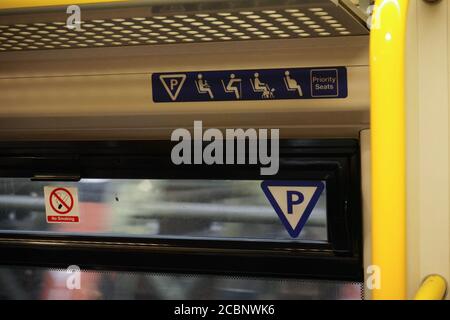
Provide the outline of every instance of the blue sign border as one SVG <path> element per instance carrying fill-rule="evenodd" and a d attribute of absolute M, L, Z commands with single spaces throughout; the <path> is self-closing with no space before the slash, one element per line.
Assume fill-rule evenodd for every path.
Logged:
<path fill-rule="evenodd" d="M 270 180 L 266 180 L 261 183 L 261 187 L 265 195 L 269 201 L 276 212 L 278 216 L 292 238 L 297 238 L 309 218 L 319 199 L 325 187 L 322 181 L 290 181 Z M 283 211 L 278 204 L 278 203 L 268 188 L 272 186 L 289 187 L 289 186 L 302 187 L 317 187 L 317 188 L 313 195 L 296 227 L 292 228 Z"/>
<path fill-rule="evenodd" d="M 191 71 L 165 72 L 151 74 L 152 98 L 154 103 L 210 102 L 225 101 L 264 101 L 289 100 L 344 99 L 348 97 L 348 83 L 347 66 L 323 66 L 321 67 L 291 67 L 272 69 L 247 69 L 207 71 L 209 70 Z M 327 73 L 334 72 L 336 77 L 323 75 L 321 89 L 314 88 L 319 84 L 314 82 L 313 75 Z M 179 80 L 173 83 L 180 86 L 168 87 L 171 76 Z M 328 88 L 327 78 L 335 81 L 335 88 Z M 255 88 L 256 76 L 261 87 Z M 288 87 L 286 76 L 294 87 Z M 199 81 L 203 83 L 199 88 Z M 230 85 L 232 80 L 235 85 Z M 184 78 L 181 83 L 180 77 Z M 296 84 L 298 89 L 294 88 Z"/>

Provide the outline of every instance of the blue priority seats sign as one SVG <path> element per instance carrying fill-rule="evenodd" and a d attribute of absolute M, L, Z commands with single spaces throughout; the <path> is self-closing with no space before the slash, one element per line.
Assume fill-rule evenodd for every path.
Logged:
<path fill-rule="evenodd" d="M 320 67 L 316 68 L 292 68 L 248 70 L 205 71 L 157 73 L 152 74 L 152 87 L 153 101 L 157 103 L 166 102 L 182 102 L 260 100 L 301 99 L 319 99 L 344 98 L 348 97 L 347 72 L 346 67 Z"/>
<path fill-rule="evenodd" d="M 261 186 L 263 191 L 288 232 L 292 238 L 297 238 L 316 205 L 324 189 L 324 184 L 320 181 L 272 181 L 268 180 L 262 182 Z"/>

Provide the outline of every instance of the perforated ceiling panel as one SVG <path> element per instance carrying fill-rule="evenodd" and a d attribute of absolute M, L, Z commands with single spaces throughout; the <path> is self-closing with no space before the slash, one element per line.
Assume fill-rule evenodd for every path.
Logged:
<path fill-rule="evenodd" d="M 122 46 L 139 45 L 153 45 L 182 43 L 251 40 L 347 36 L 368 34 L 368 29 L 348 10 L 348 6 L 337 5 L 331 1 L 290 1 L 288 8 L 283 6 L 264 8 L 247 6 L 243 8 L 212 10 L 177 11 L 160 8 L 149 9 L 141 6 L 130 10 L 117 10 L 112 13 L 105 9 L 103 18 L 97 9 L 95 13 L 96 19 L 82 19 L 81 30 L 68 29 L 64 15 L 54 14 L 59 18 L 52 21 L 52 15 L 46 14 L 39 20 L 38 12 L 28 24 L 22 16 L 19 23 L 12 23 L 12 16 L 0 17 L 0 51 L 46 50 L 53 49 Z"/>

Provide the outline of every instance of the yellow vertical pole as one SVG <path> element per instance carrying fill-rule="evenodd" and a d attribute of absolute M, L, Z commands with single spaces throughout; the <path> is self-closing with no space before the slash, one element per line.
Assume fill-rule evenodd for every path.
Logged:
<path fill-rule="evenodd" d="M 372 171 L 372 264 L 379 267 L 381 283 L 379 287 L 372 290 L 373 299 L 406 299 L 406 223 L 405 140 L 405 75 L 405 40 L 408 0 L 376 0 L 373 15 L 370 38 L 371 121 Z"/>

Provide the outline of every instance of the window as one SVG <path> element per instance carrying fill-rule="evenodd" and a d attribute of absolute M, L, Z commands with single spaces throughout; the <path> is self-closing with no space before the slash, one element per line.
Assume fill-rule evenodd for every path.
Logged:
<path fill-rule="evenodd" d="M 239 300 L 253 299 L 264 300 L 281 299 L 285 300 L 296 299 L 337 299 L 354 300 L 362 298 L 362 284 L 354 282 L 332 281 L 317 281 L 275 278 L 240 278 L 221 276 L 142 273 L 135 273 L 112 271 L 105 272 L 93 271 L 82 271 L 80 275 L 80 290 L 69 290 L 65 284 L 70 274 L 63 270 L 56 270 L 43 268 L 5 267 L 0 267 L 0 299 L 14 299 L 71 300 L 78 299 L 101 300 L 170 299 L 209 300 L 221 299 Z"/>
<path fill-rule="evenodd" d="M 250 165 L 214 166 L 175 166 L 170 161 L 171 143 L 166 141 L 76 142 L 29 142 L 0 143 L 0 244 L 1 264 L 29 268 L 64 269 L 71 265 L 78 265 L 84 270 L 104 270 L 120 274 L 132 271 L 153 275 L 160 274 L 182 281 L 183 275 L 197 275 L 198 279 L 208 276 L 225 277 L 232 276 L 242 279 L 243 289 L 250 278 L 279 279 L 315 279 L 339 281 L 363 281 L 361 234 L 361 221 L 358 143 L 352 140 L 281 140 L 280 145 L 280 171 L 269 180 L 320 181 L 326 187 L 299 238 L 290 238 L 261 189 L 261 181 L 269 178 L 260 174 L 259 166 Z M 74 186 L 78 188 L 80 204 L 81 222 L 75 225 L 48 224 L 44 217 L 43 186 Z M 272 282 L 261 281 L 262 287 Z"/>
<path fill-rule="evenodd" d="M 220 239 L 247 239 L 273 241 L 283 240 L 298 241 L 305 240 L 327 241 L 326 216 L 326 192 L 322 193 L 321 197 L 299 238 L 291 239 L 261 189 L 261 181 L 241 180 L 160 180 L 138 179 L 133 180 L 121 179 L 83 179 L 79 182 L 47 182 L 31 181 L 25 178 L 14 179 L 6 178 L 0 180 L 0 229 L 9 230 L 99 234 L 133 236 L 195 238 Z M 44 193 L 44 186 L 60 186 L 77 187 L 80 204 L 80 224 L 46 224 Z"/>

